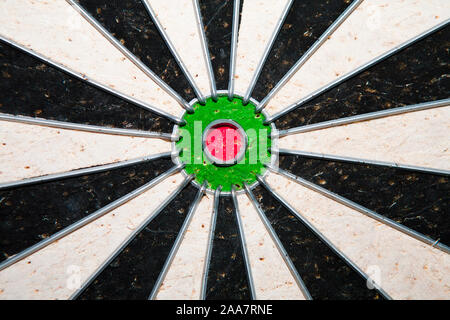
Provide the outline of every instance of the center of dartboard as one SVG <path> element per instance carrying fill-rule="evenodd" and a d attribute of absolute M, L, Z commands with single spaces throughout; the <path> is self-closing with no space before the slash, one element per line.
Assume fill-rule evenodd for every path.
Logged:
<path fill-rule="evenodd" d="M 238 190 L 243 189 L 245 184 L 252 185 L 256 183 L 258 175 L 263 175 L 266 171 L 265 165 L 271 162 L 273 158 L 270 151 L 272 145 L 271 134 L 272 126 L 264 124 L 265 117 L 263 113 L 256 112 L 256 103 L 252 101 L 245 104 L 239 96 L 229 101 L 227 94 L 219 94 L 216 99 L 207 98 L 205 104 L 192 102 L 193 113 L 184 113 L 183 118 L 185 124 L 175 129 L 174 135 L 179 136 L 179 140 L 174 144 L 174 149 L 178 154 L 174 162 L 185 164 L 184 174 L 195 175 L 194 183 L 200 186 L 206 181 L 208 185 L 208 190 L 212 191 L 221 186 L 223 192 L 230 192 L 234 187 Z"/>
<path fill-rule="evenodd" d="M 247 140 L 245 132 L 239 124 L 231 120 L 223 119 L 212 121 L 205 129 L 203 135 L 203 150 L 206 156 L 213 164 L 223 166 L 229 166 L 237 164 L 243 158 L 247 145 Z"/>

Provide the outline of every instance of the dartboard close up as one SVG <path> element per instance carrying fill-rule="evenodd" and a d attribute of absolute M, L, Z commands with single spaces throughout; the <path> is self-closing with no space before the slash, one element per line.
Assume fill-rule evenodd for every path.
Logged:
<path fill-rule="evenodd" d="M 380 300 L 450 299 L 450 7 L 449 0 L 46 0 L 2 0 L 0 8 L 0 299 L 159 300 Z"/>

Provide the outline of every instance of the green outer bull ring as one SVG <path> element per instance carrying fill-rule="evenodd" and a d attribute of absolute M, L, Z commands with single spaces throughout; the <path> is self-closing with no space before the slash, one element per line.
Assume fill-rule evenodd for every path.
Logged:
<path fill-rule="evenodd" d="M 277 145 L 278 139 L 278 131 L 275 126 L 274 122 L 270 123 L 271 133 L 270 137 L 271 141 L 270 151 L 271 155 L 270 160 L 270 166 L 276 166 L 278 159 L 278 150 Z M 179 150 L 177 147 L 180 126 L 176 124 L 173 129 L 172 136 L 172 161 L 177 165 L 181 164 L 182 162 L 179 155 Z M 203 186 L 194 178 L 191 182 L 194 186 L 199 189 Z M 218 96 L 227 96 L 228 92 L 227 90 L 218 90 L 217 93 Z M 196 97 L 189 102 L 190 107 L 194 107 L 195 103 L 200 103 Z M 214 195 L 216 189 L 206 188 L 206 194 Z M 257 180 L 249 186 L 252 191 L 260 183 Z M 241 188 L 236 190 L 236 194 L 245 194 L 245 188 Z M 238 98 L 243 100 L 244 96 L 239 93 L 234 92 L 234 97 Z M 259 102 L 254 99 L 250 97 L 249 102 L 256 106 Z M 181 172 L 184 178 L 190 175 L 184 168 Z M 231 191 L 221 191 L 221 195 L 227 196 L 231 195 Z M 267 111 L 263 110 L 259 112 L 267 119 L 268 117 Z M 187 112 L 185 109 L 180 115 L 180 119 L 183 119 Z M 263 178 L 269 174 L 269 170 L 265 170 L 261 177 Z M 210 94 L 206 99 L 213 98 Z M 203 140 L 202 142 L 202 151 L 203 149 Z M 232 119 L 223 119 L 226 120 L 234 120 Z"/>

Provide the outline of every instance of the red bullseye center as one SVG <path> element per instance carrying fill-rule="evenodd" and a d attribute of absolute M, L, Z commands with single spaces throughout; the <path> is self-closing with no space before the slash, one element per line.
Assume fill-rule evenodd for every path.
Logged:
<path fill-rule="evenodd" d="M 225 162 L 230 161 L 236 158 L 239 154 L 243 146 L 244 137 L 238 128 L 232 124 L 228 123 L 219 123 L 209 128 L 206 134 L 206 142 L 205 140 L 206 147 L 211 155 L 216 158 L 220 160 Z"/>

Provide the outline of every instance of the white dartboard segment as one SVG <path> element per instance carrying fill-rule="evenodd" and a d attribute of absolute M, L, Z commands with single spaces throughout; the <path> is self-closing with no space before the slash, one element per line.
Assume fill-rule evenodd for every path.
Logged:
<path fill-rule="evenodd" d="M 396 46 L 401 44 L 450 18 L 450 2 L 445 0 L 431 0 L 427 1 L 409 0 L 365 0 L 355 10 L 317 51 L 270 101 L 265 110 L 270 114 L 274 114 L 295 103 L 305 96 L 375 58 Z"/>
<path fill-rule="evenodd" d="M 242 9 L 238 40 L 237 54 L 236 59 L 235 86 L 235 91 L 241 94 L 245 94 L 249 86 L 254 74 L 272 35 L 285 7 L 289 0 L 274 1 L 258 0 L 245 0 L 242 4 Z"/>
<path fill-rule="evenodd" d="M 270 235 L 266 230 L 264 225 L 249 198 L 245 195 L 239 195 L 238 198 L 240 212 L 242 220 L 251 269 L 255 287 L 256 298 L 259 300 L 306 300 L 277 248 Z"/>
<path fill-rule="evenodd" d="M 77 290 L 112 254 L 146 219 L 152 216 L 155 210 L 184 180 L 183 176 L 179 173 L 166 179 L 148 191 L 86 226 L 76 231 L 0 272 L 0 300 L 7 299 L 69 299 Z"/>
<path fill-rule="evenodd" d="M 187 69 L 204 96 L 208 94 L 210 86 L 206 64 L 203 54 L 201 41 L 197 25 L 194 8 L 192 0 L 178 0 L 175 5 L 172 1 L 160 0 L 143 0 L 150 4 L 156 14 L 158 19 Z"/>
<path fill-rule="evenodd" d="M 309 189 L 278 174 L 272 173 L 267 176 L 266 180 L 270 186 L 312 224 L 346 256 L 377 283 L 394 299 L 448 299 L 450 279 L 450 256 L 442 251 L 409 236 Z"/>
<path fill-rule="evenodd" d="M 450 170 L 450 140 L 446 139 L 450 125 L 450 106 L 408 113 L 372 120 L 303 133 L 294 134 L 283 137 L 278 140 L 279 149 L 287 149 L 349 157 L 363 159 L 395 163 L 435 169 Z"/>
<path fill-rule="evenodd" d="M 203 272 L 208 241 L 213 204 L 213 196 L 206 194 L 201 201 L 190 223 L 183 240 L 159 291 L 156 298 L 159 300 L 169 300 L 173 299 L 180 300 L 196 300 L 200 299 Z"/>
<path fill-rule="evenodd" d="M 1 165 L 0 172 L 0 183 L 16 181 L 23 179 L 57 173 L 133 159 L 145 156 L 172 151 L 170 142 L 154 138 L 140 138 L 62 129 L 4 121 L 0 121 L 0 161 Z"/>
<path fill-rule="evenodd" d="M 175 116 L 179 116 L 183 109 L 173 98 L 149 78 L 121 53 L 74 9 L 66 1 L 60 0 L 39 1 L 27 0 L 6 0 L 0 2 L 0 10 L 3 15 L 0 27 L 0 35 L 12 40 L 25 47 L 31 49 L 48 58 L 120 92 L 148 103 Z"/>

